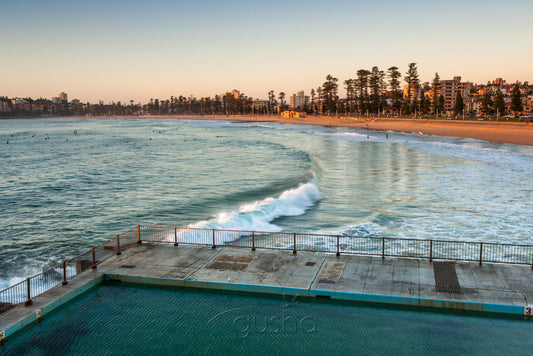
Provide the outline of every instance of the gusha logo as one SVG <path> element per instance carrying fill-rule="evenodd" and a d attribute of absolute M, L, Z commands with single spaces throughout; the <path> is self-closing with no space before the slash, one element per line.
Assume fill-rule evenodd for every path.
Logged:
<path fill-rule="evenodd" d="M 317 331 L 316 317 L 299 317 L 287 316 L 284 310 L 281 314 L 268 317 L 266 316 L 259 316 L 239 315 L 233 319 L 233 329 L 239 338 L 245 338 L 252 334 L 309 334 Z"/>
<path fill-rule="evenodd" d="M 295 295 L 292 299 L 292 303 L 286 304 L 282 307 L 280 312 L 268 315 L 261 315 L 257 312 L 257 307 L 253 306 L 226 310 L 216 315 L 208 321 L 208 324 L 217 324 L 217 327 L 223 327 L 233 331 L 237 337 L 243 339 L 255 335 L 265 334 L 269 335 L 282 334 L 304 335 L 317 332 L 317 321 L 315 316 L 298 316 L 293 313 L 287 313 L 289 309 L 297 304 Z M 284 300 L 286 295 L 283 295 Z"/>

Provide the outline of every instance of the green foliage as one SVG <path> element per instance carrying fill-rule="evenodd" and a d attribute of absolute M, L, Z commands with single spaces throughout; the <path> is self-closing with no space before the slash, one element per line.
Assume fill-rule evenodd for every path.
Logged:
<path fill-rule="evenodd" d="M 493 94 L 492 87 L 489 82 L 486 87 L 485 86 L 484 91 L 482 99 L 482 106 L 481 110 L 486 114 L 492 114 L 493 110 L 493 99 L 492 101 Z"/>
<path fill-rule="evenodd" d="M 432 84 L 433 112 L 433 113 L 437 113 L 437 112 L 439 108 L 439 104 L 440 86 L 441 88 L 439 75 L 436 71 Z"/>
<path fill-rule="evenodd" d="M 325 81 L 322 86 L 322 93 L 324 100 L 325 107 L 329 115 L 336 112 L 338 99 L 337 95 L 338 87 L 338 79 L 328 74 Z"/>
<path fill-rule="evenodd" d="M 388 69 L 389 85 L 391 90 L 392 108 L 394 111 L 399 112 L 401 107 L 401 100 L 400 83 L 399 78 L 401 77 L 401 73 L 399 72 L 398 67 L 393 66 Z"/>
<path fill-rule="evenodd" d="M 503 94 L 500 89 L 501 88 L 498 88 L 494 96 L 494 106 L 495 110 L 500 114 L 498 115 L 505 115 L 506 110 L 504 98 Z"/>
<path fill-rule="evenodd" d="M 516 113 L 519 113 L 523 111 L 521 96 L 518 84 L 519 83 L 515 84 L 511 92 L 511 110 Z"/>
<path fill-rule="evenodd" d="M 424 95 L 421 96 L 420 105 L 420 110 L 422 115 L 426 115 L 430 113 L 431 107 L 431 101 Z"/>
<path fill-rule="evenodd" d="M 407 96 L 408 100 L 417 97 L 419 85 L 419 75 L 418 75 L 416 63 L 409 63 L 408 66 L 408 70 L 404 79 L 408 86 L 408 94 Z"/>
<path fill-rule="evenodd" d="M 438 112 L 443 113 L 445 108 L 445 100 L 443 95 L 439 95 L 439 98 L 437 108 Z"/>
<path fill-rule="evenodd" d="M 454 111 L 455 115 L 458 115 L 462 113 L 464 108 L 464 104 L 462 96 L 460 91 L 459 91 L 456 96 L 454 108 Z"/>

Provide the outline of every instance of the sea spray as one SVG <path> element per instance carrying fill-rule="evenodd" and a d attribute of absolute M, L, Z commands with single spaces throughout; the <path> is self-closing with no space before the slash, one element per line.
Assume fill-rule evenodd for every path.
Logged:
<path fill-rule="evenodd" d="M 211 220 L 197 222 L 187 227 L 191 228 L 231 230 L 250 231 L 277 232 L 283 231 L 281 227 L 271 223 L 275 219 L 287 216 L 299 216 L 321 199 L 320 192 L 318 188 L 316 178 L 307 183 L 301 183 L 298 187 L 285 191 L 277 198 L 269 197 L 259 201 L 244 205 L 233 211 L 220 213 Z M 182 241 L 189 241 L 192 237 L 186 231 L 181 233 L 179 239 Z M 222 240 L 217 242 L 228 242 L 230 241 Z"/>

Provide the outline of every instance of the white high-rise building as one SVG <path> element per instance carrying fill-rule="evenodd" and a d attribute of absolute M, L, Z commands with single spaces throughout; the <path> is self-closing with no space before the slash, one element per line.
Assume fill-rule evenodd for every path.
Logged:
<path fill-rule="evenodd" d="M 300 91 L 295 94 L 293 94 L 290 98 L 290 108 L 294 109 L 301 108 L 309 104 L 309 96 L 304 96 L 304 91 Z"/>
<path fill-rule="evenodd" d="M 63 102 L 68 103 L 68 97 L 67 93 L 63 92 L 62 91 L 59 95 L 59 97 Z"/>

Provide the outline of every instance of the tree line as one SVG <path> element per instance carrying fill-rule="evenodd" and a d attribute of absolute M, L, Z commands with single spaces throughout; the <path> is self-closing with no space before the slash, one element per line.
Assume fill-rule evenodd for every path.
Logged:
<path fill-rule="evenodd" d="M 445 100 L 441 92 L 441 80 L 437 72 L 430 86 L 422 88 L 416 63 L 409 63 L 407 70 L 403 75 L 395 65 L 384 71 L 375 65 L 370 69 L 360 69 L 355 72 L 354 78 L 347 79 L 343 82 L 347 97 L 342 99 L 338 96 L 339 80 L 331 75 L 327 75 L 323 84 L 310 90 L 310 101 L 297 108 L 309 114 L 324 115 L 413 115 L 443 114 L 445 110 Z M 30 98 L 26 99 L 38 103 L 44 113 L 64 115 L 139 115 L 143 114 L 162 115 L 232 115 L 275 114 L 287 109 L 286 95 L 283 91 L 277 94 L 271 89 L 267 94 L 267 100 L 254 100 L 242 93 L 228 93 L 212 97 L 172 96 L 168 99 L 150 99 L 147 104 L 142 105 L 131 100 L 127 103 L 117 102 L 105 105 L 101 100 L 98 104 L 58 105 L 47 105 L 51 102 L 41 98 L 34 101 Z M 494 91 L 490 81 L 484 88 L 481 100 L 481 112 L 488 115 L 495 114 L 504 115 L 506 110 L 505 99 L 499 87 Z M 519 83 L 515 83 L 511 92 L 511 110 L 515 112 L 523 111 Z M 459 90 L 455 99 L 453 111 L 457 116 L 465 111 L 465 102 Z M 402 81 L 406 85 L 405 93 L 402 87 Z M 0 97 L 0 101 L 9 101 L 4 97 Z M 429 94 L 424 96 L 423 91 Z"/>

